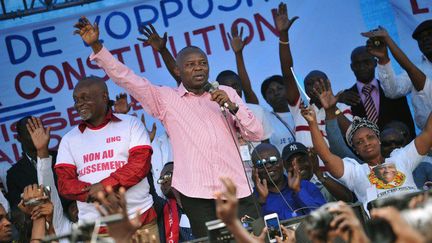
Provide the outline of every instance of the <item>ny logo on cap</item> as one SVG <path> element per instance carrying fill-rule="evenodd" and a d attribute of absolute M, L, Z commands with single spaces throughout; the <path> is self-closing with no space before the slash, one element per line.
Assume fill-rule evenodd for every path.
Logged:
<path fill-rule="evenodd" d="M 294 144 L 290 146 L 290 150 L 293 151 L 293 150 L 297 150 L 297 146 Z"/>

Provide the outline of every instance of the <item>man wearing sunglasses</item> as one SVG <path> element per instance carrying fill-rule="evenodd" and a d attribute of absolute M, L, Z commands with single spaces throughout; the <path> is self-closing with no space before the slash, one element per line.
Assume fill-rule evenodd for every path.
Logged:
<path fill-rule="evenodd" d="M 296 163 L 287 172 L 288 176 L 284 176 L 284 170 L 283 161 L 278 150 L 274 145 L 263 143 L 256 147 L 252 153 L 252 159 L 254 167 L 254 177 L 255 189 L 258 200 L 261 205 L 263 215 L 274 213 L 278 214 L 280 220 L 283 220 L 302 215 L 306 215 L 313 209 L 317 208 L 326 203 L 325 199 L 317 187 L 309 181 L 301 179 L 300 170 Z"/>

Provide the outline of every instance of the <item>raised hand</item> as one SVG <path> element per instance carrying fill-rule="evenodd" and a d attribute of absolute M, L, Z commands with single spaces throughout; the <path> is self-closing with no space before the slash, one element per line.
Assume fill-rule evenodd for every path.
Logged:
<path fill-rule="evenodd" d="M 396 208 L 392 207 L 382 207 L 384 208 L 374 209 L 371 212 L 371 216 L 373 219 L 380 218 L 386 220 L 391 226 L 394 233 L 396 237 L 396 243 L 410 242 L 417 243 L 422 242 L 426 242 L 426 240 L 422 234 L 417 230 L 410 226 L 402 216 L 400 212 Z"/>
<path fill-rule="evenodd" d="M 152 128 L 151 130 L 148 129 L 146 123 L 144 114 L 141 115 L 141 120 L 144 126 L 149 134 L 150 141 L 151 143 L 154 139 L 156 134 L 157 127 L 155 122 L 153 123 Z"/>
<path fill-rule="evenodd" d="M 100 191 L 97 198 L 99 203 L 95 203 L 96 208 L 103 217 L 108 215 L 121 214 L 124 218 L 120 221 L 116 222 L 107 224 L 108 228 L 109 234 L 116 242 L 129 242 L 136 231 L 138 229 L 141 227 L 140 217 L 139 210 L 137 213 L 135 219 L 129 220 L 126 204 L 125 194 L 125 190 L 122 186 L 119 190 L 118 195 L 114 193 L 113 189 L 110 187 L 106 187 L 106 193 Z"/>
<path fill-rule="evenodd" d="M 243 27 L 240 28 L 240 33 L 238 32 L 238 28 L 237 24 L 236 26 L 233 25 L 231 29 L 231 36 L 230 33 L 227 33 L 228 39 L 229 39 L 232 50 L 236 53 L 242 52 L 243 49 L 246 44 L 246 41 L 247 37 L 246 36 L 243 40 Z"/>
<path fill-rule="evenodd" d="M 127 94 L 125 93 L 120 93 L 120 94 L 116 96 L 116 100 L 114 104 L 114 113 L 116 113 L 127 114 L 130 110 L 133 103 L 132 102 L 130 103 L 127 102 Z"/>
<path fill-rule="evenodd" d="M 225 186 L 226 191 L 222 192 L 215 192 L 214 194 L 216 198 L 215 203 L 216 201 L 216 213 L 217 217 L 223 221 L 226 225 L 230 225 L 234 224 L 237 219 L 238 204 L 238 200 L 236 196 L 236 187 L 230 178 L 225 177 L 220 179 Z"/>
<path fill-rule="evenodd" d="M 294 243 L 296 242 L 295 231 L 290 229 L 285 228 L 283 225 L 280 225 L 282 232 L 284 236 L 283 240 L 281 237 L 277 236 L 275 238 L 277 243 Z"/>
<path fill-rule="evenodd" d="M 361 99 L 358 93 L 358 92 L 353 91 L 349 90 L 344 90 L 342 91 L 341 91 L 336 95 L 337 99 L 337 101 L 348 105 L 351 106 L 355 106 L 361 103 Z"/>
<path fill-rule="evenodd" d="M 317 177 L 318 179 L 322 179 L 323 177 L 323 173 L 320 169 L 319 165 L 319 161 L 318 156 L 314 150 L 314 148 L 308 148 L 308 155 L 309 159 L 312 163 L 312 166 L 313 172 Z"/>
<path fill-rule="evenodd" d="M 40 205 L 34 207 L 31 214 L 31 219 L 34 220 L 41 217 L 44 217 L 46 221 L 47 222 L 51 225 L 53 221 L 53 213 L 54 207 L 51 201 L 48 201 Z"/>
<path fill-rule="evenodd" d="M 96 22 L 92 26 L 91 24 L 87 18 L 83 16 L 79 20 L 74 26 L 76 29 L 73 34 L 79 34 L 83 40 L 86 44 L 91 46 L 98 42 L 99 40 L 99 28 Z"/>
<path fill-rule="evenodd" d="M 368 32 L 364 32 L 360 34 L 363 36 L 369 38 L 367 41 L 366 46 L 368 52 L 372 55 L 378 58 L 380 62 L 387 61 L 387 63 L 389 59 L 387 45 L 388 42 L 391 38 L 388 33 L 386 29 L 381 26 L 380 26 L 376 29 Z"/>
<path fill-rule="evenodd" d="M 219 89 L 211 93 L 211 100 L 216 102 L 222 107 L 224 107 L 230 110 L 230 111 L 234 111 L 236 108 L 235 104 L 231 101 L 228 95 L 224 90 Z"/>
<path fill-rule="evenodd" d="M 301 179 L 300 170 L 299 170 L 296 162 L 294 161 L 293 165 L 292 165 L 288 171 L 288 185 L 290 189 L 297 193 L 300 191 L 301 187 L 300 183 Z"/>
<path fill-rule="evenodd" d="M 37 156 L 40 158 L 47 158 L 49 155 L 48 149 L 48 145 L 50 140 L 50 134 L 51 126 L 46 129 L 44 128 L 42 123 L 40 119 L 39 118 L 31 117 L 27 122 L 26 126 L 32 139 L 32 140 L 37 152 Z"/>
<path fill-rule="evenodd" d="M 258 194 L 259 198 L 258 199 L 259 203 L 263 204 L 265 203 L 269 193 L 269 191 L 266 179 L 260 179 L 258 173 L 257 169 L 254 168 L 253 171 L 254 184 L 255 184 Z"/>
<path fill-rule="evenodd" d="M 287 32 L 295 21 L 300 17 L 296 16 L 290 19 L 288 17 L 287 5 L 286 4 L 281 2 L 278 7 L 278 10 L 276 16 L 276 26 L 279 32 Z"/>
<path fill-rule="evenodd" d="M 364 231 L 361 223 L 350 206 L 343 202 L 339 201 L 335 207 L 331 207 L 327 210 L 332 214 L 336 215 L 330 223 L 330 227 L 331 229 L 328 234 L 330 239 L 331 238 L 338 236 L 345 240 L 347 242 L 356 242 L 363 243 L 370 242 L 366 235 Z"/>
<path fill-rule="evenodd" d="M 18 205 L 18 208 L 26 214 L 31 216 L 34 205 L 28 205 L 27 203 L 31 202 L 32 201 L 40 201 L 40 202 L 44 201 L 48 199 L 48 196 L 44 193 L 42 184 L 41 186 L 34 184 L 33 185 L 29 185 L 25 187 L 22 195 L 21 196 L 22 199 Z"/>
<path fill-rule="evenodd" d="M 139 38 L 137 38 L 137 39 L 146 43 L 152 46 L 152 48 L 159 52 L 164 49 L 166 48 L 167 36 L 167 32 L 165 32 L 162 38 L 161 38 L 152 24 L 149 24 L 148 27 L 143 25 L 144 26 L 141 26 L 139 30 L 147 39 Z"/>
<path fill-rule="evenodd" d="M 337 102 L 337 98 L 334 95 L 332 91 L 330 82 L 331 81 L 327 80 L 320 79 L 320 81 L 315 83 L 312 91 L 316 97 L 318 97 L 321 103 L 322 107 L 326 110 L 335 106 Z"/>
<path fill-rule="evenodd" d="M 302 102 L 300 106 L 301 110 L 301 114 L 305 119 L 308 123 L 308 124 L 317 123 L 317 121 L 316 114 L 314 110 L 311 106 L 307 107 L 306 108 Z"/>

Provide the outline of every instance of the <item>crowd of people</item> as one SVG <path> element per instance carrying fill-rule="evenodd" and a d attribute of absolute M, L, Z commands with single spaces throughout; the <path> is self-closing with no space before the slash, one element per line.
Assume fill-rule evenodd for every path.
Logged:
<path fill-rule="evenodd" d="M 406 193 L 415 193 L 432 187 L 432 23 L 432 19 L 421 22 L 412 35 L 423 55 L 421 66 L 416 66 L 397 45 L 383 27 L 361 34 L 365 39 L 365 45 L 354 48 L 351 54 L 351 68 L 356 79 L 352 87 L 334 94 L 329 75 L 319 70 L 312 70 L 304 77 L 304 92 L 292 71 L 294 63 L 290 48 L 289 30 L 298 17 L 289 18 L 286 4 L 281 3 L 274 18 L 279 35 L 279 52 L 281 75 L 273 75 L 262 81 L 261 94 L 272 110 L 262 107 L 251 83 L 256 81 L 249 77 L 243 55 L 247 48 L 242 28 L 233 27 L 227 35 L 237 64 L 236 71 L 226 69 L 218 74 L 215 82 L 209 82 L 209 65 L 206 54 L 196 46 L 185 47 L 174 56 L 167 50 L 167 32 L 161 37 L 151 24 L 140 29 L 145 38 L 139 38 L 160 53 L 174 81 L 175 87 L 160 86 L 137 74 L 115 58 L 99 39 L 99 27 L 83 17 L 75 24 L 75 32 L 92 50 L 90 57 L 109 77 L 115 84 L 123 88 L 140 103 L 144 112 L 159 120 L 165 129 L 157 138 L 155 123 L 149 131 L 143 116 L 139 119 L 131 113 L 126 94 L 119 94 L 113 102 L 103 78 L 91 76 L 78 81 L 73 90 L 74 107 L 83 121 L 63 136 L 57 151 L 49 151 L 50 127 L 45 127 L 39 117 L 25 117 L 16 122 L 17 140 L 21 143 L 22 158 L 11 167 L 3 170 L 6 180 L 5 194 L 0 193 L 0 242 L 41 242 L 47 235 L 63 242 L 105 240 L 117 242 L 182 242 L 207 237 L 207 222 L 220 218 L 237 242 L 265 242 L 268 231 L 261 219 L 276 212 L 280 221 L 306 217 L 323 209 L 333 216 L 323 234 L 309 228 L 307 235 L 312 242 L 331 242 L 336 236 L 346 242 L 375 242 L 375 231 L 367 229 L 349 205 L 360 203 L 371 226 L 377 220 L 387 221 L 396 242 L 431 242 L 431 235 L 409 223 L 401 209 L 393 207 L 374 208 L 374 201 Z M 299 242 L 295 230 L 281 226 L 283 235 L 275 237 L 277 242 Z M 409 210 L 419 209 L 432 202 L 423 194 L 409 201 Z M 389 56 L 389 51 L 404 71 L 399 77 L 395 74 Z M 261 234 L 256 236 L 245 230 L 252 225 L 257 225 Z M 408 102 L 409 92 L 414 110 L 412 115 Z M 425 221 L 431 227 L 431 213 Z M 422 131 L 416 134 L 415 125 Z"/>

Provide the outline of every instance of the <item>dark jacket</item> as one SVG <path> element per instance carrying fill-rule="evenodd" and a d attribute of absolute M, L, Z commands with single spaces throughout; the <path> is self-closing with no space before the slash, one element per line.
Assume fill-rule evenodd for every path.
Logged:
<path fill-rule="evenodd" d="M 402 97 L 397 99 L 391 99 L 386 97 L 380 85 L 380 81 L 378 81 L 379 87 L 379 94 L 380 104 L 379 109 L 378 120 L 377 125 L 381 131 L 385 125 L 394 120 L 400 121 L 404 123 L 410 130 L 411 134 L 411 139 L 415 139 L 415 128 L 413 120 L 410 109 L 408 105 L 406 97 Z M 351 109 L 353 116 L 366 117 L 366 113 L 362 101 L 360 104 L 351 107 Z M 360 94 L 356 84 L 355 84 L 348 90 L 356 92 Z"/>
<path fill-rule="evenodd" d="M 32 184 L 38 184 L 37 174 L 37 170 L 35 166 L 31 162 L 25 154 L 23 154 L 22 158 L 8 170 L 7 175 L 7 179 L 8 193 L 7 198 L 9 202 L 11 209 L 16 209 L 18 205 L 21 200 L 21 195 L 25 187 Z M 51 152 L 50 150 L 50 154 L 53 158 L 53 165 L 55 165 L 56 157 L 58 152 Z"/>

